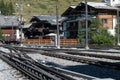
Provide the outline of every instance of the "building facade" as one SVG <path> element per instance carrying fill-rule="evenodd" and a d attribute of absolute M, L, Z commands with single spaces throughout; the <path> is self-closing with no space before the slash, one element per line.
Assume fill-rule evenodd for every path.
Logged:
<path fill-rule="evenodd" d="M 52 33 L 56 34 L 57 32 L 57 27 L 56 16 L 40 15 L 42 16 L 33 16 L 30 21 L 31 24 L 30 27 L 25 30 L 24 33 L 26 37 L 26 38 L 31 39 L 45 39 L 49 38 L 48 35 L 48 34 Z M 59 27 L 61 24 L 59 19 L 59 21 Z"/>
<path fill-rule="evenodd" d="M 119 6 L 117 6 L 118 2 L 120 1 L 118 0 L 109 0 L 105 1 L 105 0 L 102 2 L 87 2 L 88 10 L 88 28 L 90 24 L 92 19 L 95 18 L 99 18 L 101 22 L 103 25 L 103 27 L 107 28 L 109 32 L 111 35 L 115 35 L 115 27 L 117 24 L 117 22 L 119 14 Z M 77 38 L 78 31 L 82 26 L 82 31 L 85 31 L 85 12 L 86 14 L 85 9 L 85 4 L 86 6 L 85 2 L 81 2 L 76 6 L 70 6 L 62 15 L 62 16 L 67 18 L 66 19 L 63 23 L 64 23 L 63 26 L 64 36 L 65 40 L 67 38 Z M 114 3 L 109 2 L 111 1 Z M 116 2 L 117 4 L 115 4 Z M 118 12 L 118 14 L 116 13 Z"/>
<path fill-rule="evenodd" d="M 0 16 L 0 29 L 2 33 L 2 37 L 3 36 L 5 41 L 14 41 L 12 40 L 17 41 L 20 39 L 20 35 L 19 24 L 19 18 L 15 16 Z"/>

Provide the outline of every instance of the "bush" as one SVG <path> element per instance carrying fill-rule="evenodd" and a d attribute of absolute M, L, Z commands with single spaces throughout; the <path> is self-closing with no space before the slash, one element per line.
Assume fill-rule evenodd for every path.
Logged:
<path fill-rule="evenodd" d="M 108 46 L 113 45 L 115 44 L 115 42 L 114 37 L 110 35 L 107 31 L 108 30 L 103 30 L 102 32 L 98 34 L 99 33 L 94 34 L 92 37 L 93 44 L 102 45 L 110 45 Z"/>

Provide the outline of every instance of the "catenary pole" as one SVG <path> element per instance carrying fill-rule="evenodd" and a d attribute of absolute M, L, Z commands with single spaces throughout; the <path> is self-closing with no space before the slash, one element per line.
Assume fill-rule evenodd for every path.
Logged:
<path fill-rule="evenodd" d="M 88 9 L 87 0 L 85 0 L 85 15 L 86 27 L 86 34 L 85 45 L 85 49 L 89 49 L 88 44 Z"/>
<path fill-rule="evenodd" d="M 119 35 L 120 37 L 119 30 L 120 28 L 119 27 L 120 23 L 119 25 L 119 9 L 117 9 L 117 21 L 118 27 L 117 31 L 118 29 L 117 34 L 118 38 L 117 39 L 117 45 L 119 45 Z"/>
<path fill-rule="evenodd" d="M 59 18 L 59 9 L 57 4 L 58 2 L 56 4 L 56 16 L 57 28 L 57 48 L 60 48 L 60 41 L 59 28 L 59 20 L 58 22 Z"/>
<path fill-rule="evenodd" d="M 23 23 L 22 19 L 23 15 L 23 5 L 21 1 L 20 6 L 20 43 L 21 47 L 23 43 L 23 38 L 22 34 L 23 30 L 22 27 L 23 29 L 22 21 Z"/>

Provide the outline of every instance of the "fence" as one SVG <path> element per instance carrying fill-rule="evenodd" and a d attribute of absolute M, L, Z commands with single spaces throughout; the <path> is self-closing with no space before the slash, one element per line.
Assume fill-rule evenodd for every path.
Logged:
<path fill-rule="evenodd" d="M 51 45 L 52 42 L 54 42 L 50 39 L 25 39 L 24 42 L 24 44 L 40 44 Z M 60 45 L 77 45 L 78 43 L 78 39 L 60 39 Z"/>

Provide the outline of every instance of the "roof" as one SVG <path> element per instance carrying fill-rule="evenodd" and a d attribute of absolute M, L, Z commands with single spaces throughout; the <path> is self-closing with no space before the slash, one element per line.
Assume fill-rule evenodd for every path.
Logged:
<path fill-rule="evenodd" d="M 71 12 L 77 7 L 75 6 L 69 6 L 62 15 L 63 16 L 71 14 L 69 13 Z"/>
<path fill-rule="evenodd" d="M 34 21 L 32 20 L 35 19 L 35 18 L 39 20 L 40 21 L 44 21 L 46 23 L 50 23 L 52 25 L 56 25 L 57 24 L 56 20 L 56 16 L 50 16 L 45 15 L 41 16 L 33 16 L 33 17 L 30 21 L 30 22 Z M 59 22 L 61 19 L 62 18 L 59 18 Z"/>
<path fill-rule="evenodd" d="M 107 3 L 103 2 L 87 2 L 88 5 L 95 8 L 100 9 L 119 9 L 113 6 L 109 6 Z M 84 3 L 85 5 L 85 2 L 81 2 Z M 79 6 L 81 4 L 80 2 Z"/>
<path fill-rule="evenodd" d="M 58 35 L 54 33 L 50 33 L 45 36 L 56 36 Z"/>
<path fill-rule="evenodd" d="M 72 8 L 76 8 L 77 7 L 73 5 L 69 6 Z"/>
<path fill-rule="evenodd" d="M 82 14 L 83 10 L 84 12 L 85 6 L 85 2 L 83 1 L 81 2 L 76 6 L 72 6 L 68 7 L 62 15 L 63 16 L 70 16 L 68 15 L 72 16 L 76 15 L 79 14 L 77 15 Z M 120 8 L 116 8 L 118 7 L 108 5 L 108 3 L 104 2 L 87 2 L 88 7 L 91 7 L 96 10 L 103 10 L 101 9 L 110 10 L 114 10 L 115 11 L 119 9 L 120 9 Z M 119 11 L 120 11 L 120 10 L 119 10 Z"/>
<path fill-rule="evenodd" d="M 72 16 L 74 14 L 81 14 L 78 12 L 82 12 L 83 8 L 85 8 L 84 4 L 85 6 L 85 2 L 83 1 L 81 2 L 76 6 L 70 6 L 64 11 L 66 12 L 63 12 L 62 16 L 68 16 L 68 15 Z M 100 9 L 111 10 L 115 10 L 119 9 L 119 8 L 112 6 L 109 5 L 105 2 L 87 2 L 88 7 L 91 7 L 95 9 Z"/>
<path fill-rule="evenodd" d="M 27 24 L 23 25 L 23 28 L 28 28 L 33 24 L 31 23 L 29 24 Z"/>
<path fill-rule="evenodd" d="M 19 22 L 18 17 L 14 16 L 0 16 L 0 26 L 3 28 L 14 26 L 18 26 L 19 24 Z"/>

